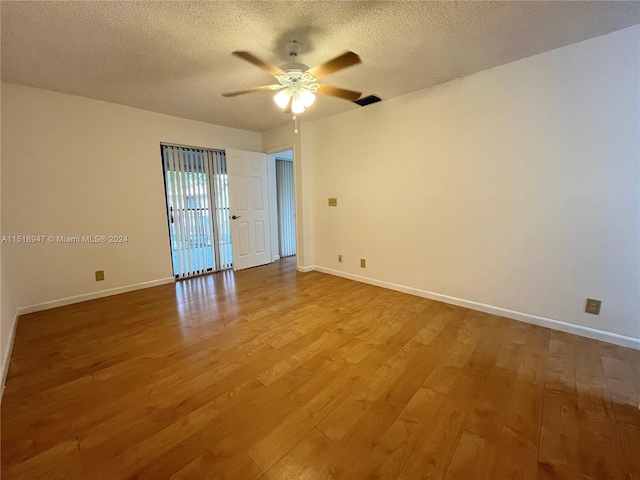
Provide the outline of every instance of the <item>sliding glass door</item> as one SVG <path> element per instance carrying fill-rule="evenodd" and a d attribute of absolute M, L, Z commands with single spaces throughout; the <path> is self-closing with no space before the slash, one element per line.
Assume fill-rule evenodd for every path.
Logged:
<path fill-rule="evenodd" d="M 225 152 L 219 151 L 161 144 L 162 152 L 169 231 L 174 275 L 179 279 L 232 267 L 232 253 L 229 217 L 229 201 Z"/>

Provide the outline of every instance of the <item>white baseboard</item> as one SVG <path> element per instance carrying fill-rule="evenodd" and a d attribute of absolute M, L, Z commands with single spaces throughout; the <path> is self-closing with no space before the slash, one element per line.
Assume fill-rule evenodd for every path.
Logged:
<path fill-rule="evenodd" d="M 304 273 L 306 273 L 318 269 L 314 266 L 302 266 L 298 265 L 297 267 L 297 271 Z M 319 269 L 318 271 L 320 271 Z M 327 271 L 326 273 L 328 273 Z"/>
<path fill-rule="evenodd" d="M 508 318 L 515 320 L 577 335 L 633 349 L 640 350 L 640 339 L 570 323 L 526 313 L 480 303 L 473 301 L 422 290 L 389 282 L 382 281 L 319 266 L 310 266 L 302 270 L 298 266 L 298 271 L 309 271 L 313 270 L 381 287 L 425 298 Z"/>
<path fill-rule="evenodd" d="M 4 391 L 9 368 L 10 361 L 14 343 L 18 320 L 18 315 L 17 310 L 13 318 L 10 335 L 9 336 L 7 349 L 3 358 L 2 357 L 1 376 L 0 400 L 1 404 Z"/>
<path fill-rule="evenodd" d="M 118 287 L 103 290 L 54 300 L 31 305 L 18 308 L 18 316 L 39 311 L 45 310 L 90 300 L 96 299 L 137 290 L 175 282 L 175 277 L 166 277 L 166 278 Z"/>

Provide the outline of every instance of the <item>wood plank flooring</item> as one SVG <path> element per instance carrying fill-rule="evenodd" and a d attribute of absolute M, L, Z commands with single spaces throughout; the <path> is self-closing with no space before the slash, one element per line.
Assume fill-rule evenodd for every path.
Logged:
<path fill-rule="evenodd" d="M 465 479 L 640 479 L 640 352 L 318 273 L 297 273 L 294 258 L 238 273 L 224 272 L 24 316 L 20 319 L 2 408 L 2 479 L 192 479 Z"/>

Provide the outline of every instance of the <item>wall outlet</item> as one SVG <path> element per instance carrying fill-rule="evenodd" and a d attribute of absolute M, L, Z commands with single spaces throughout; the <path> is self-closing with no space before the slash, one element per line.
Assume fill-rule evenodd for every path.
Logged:
<path fill-rule="evenodd" d="M 100 270 L 101 271 L 95 271 L 95 280 L 98 281 L 102 281 L 106 278 L 104 276 L 104 271 Z"/>
<path fill-rule="evenodd" d="M 360 262 L 360 267 L 362 268 L 366 268 L 366 261 L 365 259 L 361 259 Z"/>
<path fill-rule="evenodd" d="M 342 255 L 338 255 L 338 262 L 341 263 L 342 263 Z"/>
<path fill-rule="evenodd" d="M 592 314 L 599 315 L 601 305 L 601 301 L 599 300 L 591 299 L 587 299 L 585 311 Z"/>
<path fill-rule="evenodd" d="M 337 198 L 329 198 L 328 201 L 328 206 L 337 206 Z"/>

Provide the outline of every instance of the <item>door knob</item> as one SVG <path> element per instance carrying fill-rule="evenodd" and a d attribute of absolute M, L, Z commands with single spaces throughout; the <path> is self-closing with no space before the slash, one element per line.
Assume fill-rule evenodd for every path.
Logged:
<path fill-rule="evenodd" d="M 240 218 L 242 217 L 240 216 L 233 215 L 231 218 L 235 220 L 235 219 Z"/>

